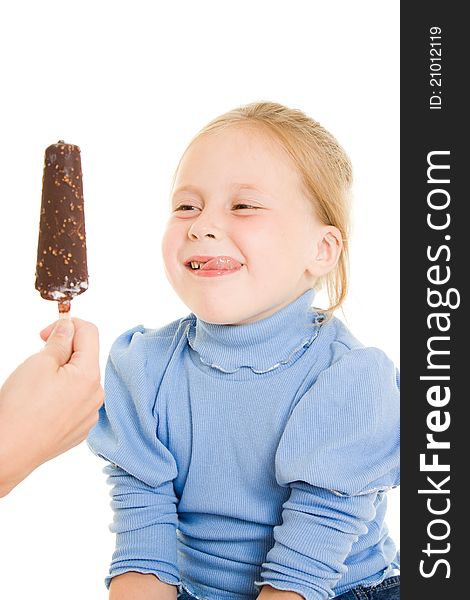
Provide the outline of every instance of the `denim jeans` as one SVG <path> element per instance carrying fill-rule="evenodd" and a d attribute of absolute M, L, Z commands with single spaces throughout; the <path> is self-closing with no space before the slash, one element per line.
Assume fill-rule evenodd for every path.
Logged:
<path fill-rule="evenodd" d="M 334 600 L 400 600 L 400 576 L 398 575 L 386 579 L 376 586 L 367 587 L 359 586 L 336 597 Z"/>
<path fill-rule="evenodd" d="M 359 586 L 334 598 L 334 600 L 400 600 L 400 575 L 387 578 L 379 584 L 374 586 L 368 587 Z M 177 596 L 178 600 L 194 600 L 194 596 L 183 590 Z"/>

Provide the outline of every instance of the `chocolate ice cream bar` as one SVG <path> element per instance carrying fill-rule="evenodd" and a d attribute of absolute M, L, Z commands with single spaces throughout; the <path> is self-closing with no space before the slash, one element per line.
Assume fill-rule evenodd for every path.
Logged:
<path fill-rule="evenodd" d="M 70 309 L 70 301 L 88 288 L 88 276 L 82 178 L 80 151 L 78 146 L 61 141 L 46 148 L 45 157 L 36 272 L 36 281 L 35 286 L 43 298 L 59 302 L 59 313 L 67 313 Z"/>

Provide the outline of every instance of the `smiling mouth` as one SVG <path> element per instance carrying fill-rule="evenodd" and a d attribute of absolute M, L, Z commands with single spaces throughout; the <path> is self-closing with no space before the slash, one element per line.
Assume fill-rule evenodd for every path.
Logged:
<path fill-rule="evenodd" d="M 199 256 L 201 257 L 193 256 L 194 260 L 189 260 L 184 263 L 186 268 L 193 271 L 235 271 L 240 269 L 244 264 L 229 256 L 220 255 L 220 256 L 209 257 Z"/>
<path fill-rule="evenodd" d="M 220 279 L 220 277 L 228 276 L 236 273 L 240 271 L 244 265 L 233 259 L 223 260 L 217 259 L 211 259 L 205 262 L 203 261 L 190 261 L 185 264 L 185 268 L 192 273 L 192 275 L 198 278 L 207 279 L 215 278 Z"/>

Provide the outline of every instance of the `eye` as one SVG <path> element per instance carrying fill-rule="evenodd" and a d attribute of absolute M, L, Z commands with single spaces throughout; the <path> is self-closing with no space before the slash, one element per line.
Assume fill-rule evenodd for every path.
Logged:
<path fill-rule="evenodd" d="M 186 209 L 190 209 L 197 208 L 191 205 L 181 205 L 174 209 L 175 213 L 177 211 L 186 211 Z"/>
<path fill-rule="evenodd" d="M 174 212 L 180 211 L 181 212 L 191 212 L 194 210 L 198 210 L 198 207 L 196 207 L 192 205 L 182 204 L 184 205 L 180 205 L 174 209 Z M 260 208 L 258 207 L 243 203 L 238 203 L 233 206 L 234 209 L 238 209 L 247 210 L 253 209 L 255 210 Z"/>
<path fill-rule="evenodd" d="M 259 208 L 251 205 L 240 203 L 235 205 L 234 204 L 234 208 L 240 207 L 246 209 L 257 209 Z"/>

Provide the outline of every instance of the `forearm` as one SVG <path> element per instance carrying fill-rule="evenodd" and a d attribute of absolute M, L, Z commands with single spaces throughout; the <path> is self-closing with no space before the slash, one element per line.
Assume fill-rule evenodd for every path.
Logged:
<path fill-rule="evenodd" d="M 0 474 L 0 498 L 4 497 L 17 485 L 9 481 L 4 480 Z"/>
<path fill-rule="evenodd" d="M 128 600 L 132 597 L 132 600 L 176 600 L 177 594 L 177 587 L 160 581 L 154 574 L 143 574 L 135 572 L 128 572 L 115 577 L 111 580 L 109 600 Z"/>
<path fill-rule="evenodd" d="M 21 442 L 15 445 L 11 433 L 7 429 L 0 426 L 0 497 L 4 497 L 33 470 L 36 466 L 24 446 Z M 0 411 L 0 420 L 2 416 Z"/>
<path fill-rule="evenodd" d="M 257 600 L 305 600 L 303 596 L 295 592 L 291 591 L 280 590 L 276 589 L 271 586 L 267 585 L 263 585 L 260 593 L 257 598 Z"/>
<path fill-rule="evenodd" d="M 367 523 L 373 519 L 375 512 L 374 502 L 376 494 L 343 497 L 307 484 L 303 485 L 299 482 L 292 490 L 288 501 L 283 504 L 282 525 L 274 529 L 275 544 L 268 552 L 257 584 L 265 583 L 283 589 L 291 589 L 307 598 L 318 600 L 332 596 L 334 589 L 342 575 L 347 571 L 345 561 L 355 541 L 363 534 L 367 532 Z"/>
<path fill-rule="evenodd" d="M 8 495 L 16 486 L 19 482 L 20 481 L 13 481 L 9 479 L 3 478 L 1 474 L 0 475 L 0 498 L 2 498 Z"/>

